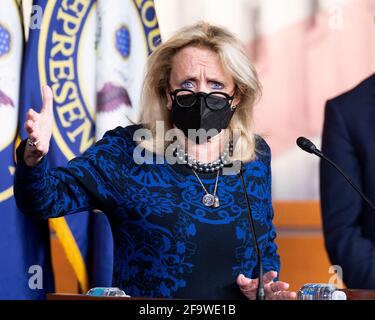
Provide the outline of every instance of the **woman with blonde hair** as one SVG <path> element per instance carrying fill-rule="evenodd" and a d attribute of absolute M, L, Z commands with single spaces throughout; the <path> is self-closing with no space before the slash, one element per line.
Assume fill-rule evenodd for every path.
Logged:
<path fill-rule="evenodd" d="M 70 161 L 65 168 L 48 169 L 45 156 L 49 149 L 53 116 L 53 94 L 47 86 L 43 88 L 43 106 L 40 114 L 30 109 L 25 126 L 29 138 L 21 143 L 17 151 L 18 160 L 15 181 L 15 195 L 18 206 L 26 214 L 44 219 L 58 217 L 94 208 L 102 210 L 109 218 L 114 240 L 114 257 L 113 286 L 119 287 L 133 297 L 194 298 L 223 299 L 255 298 L 258 280 L 257 259 L 249 224 L 246 201 L 239 177 L 227 169 L 237 160 L 243 161 L 243 169 L 265 274 L 263 280 L 266 299 L 295 299 L 295 293 L 287 291 L 288 283 L 276 281 L 280 264 L 274 239 L 276 235 L 272 221 L 273 215 L 271 195 L 270 150 L 265 141 L 253 133 L 251 125 L 253 106 L 260 93 L 259 80 L 241 42 L 226 29 L 201 22 L 182 29 L 155 50 L 149 59 L 143 87 L 139 124 L 108 131 L 103 138 L 82 155 Z"/>

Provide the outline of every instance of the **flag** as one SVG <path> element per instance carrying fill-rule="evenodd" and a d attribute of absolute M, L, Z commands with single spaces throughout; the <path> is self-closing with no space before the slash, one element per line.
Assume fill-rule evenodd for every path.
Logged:
<path fill-rule="evenodd" d="M 54 117 L 52 138 L 48 155 L 50 166 L 65 165 L 67 161 L 84 152 L 106 131 L 120 125 L 127 126 L 127 116 L 134 117 L 137 110 L 143 73 L 142 71 L 148 55 L 160 41 L 160 34 L 157 23 L 153 2 L 139 0 L 115 1 L 73 0 L 68 2 L 60 0 L 36 0 L 32 3 L 41 7 L 43 12 L 41 27 L 30 31 L 23 71 L 23 85 L 21 95 L 21 114 L 24 118 L 28 107 L 33 106 L 38 112 L 42 104 L 40 92 L 43 85 L 48 84 L 52 89 L 54 96 Z M 109 224 L 104 214 L 86 212 L 50 220 L 74 270 L 81 288 L 85 292 L 91 287 L 112 285 L 113 242 Z"/>
<path fill-rule="evenodd" d="M 40 7 L 43 14 L 39 28 L 30 29 L 24 62 L 21 94 L 20 115 L 23 123 L 28 108 L 32 106 L 39 113 L 42 104 L 40 91 L 43 85 L 47 84 L 52 88 L 54 96 L 54 117 L 52 138 L 48 155 L 48 160 L 51 167 L 66 165 L 67 161 L 84 152 L 94 143 L 95 125 L 95 67 L 95 44 L 96 18 L 95 1 L 91 0 L 72 1 L 50 0 L 35 0 L 32 5 Z M 85 292 L 93 285 L 91 272 L 92 262 L 96 261 L 93 254 L 102 254 L 92 250 L 93 225 L 98 218 L 93 218 L 93 213 L 84 212 L 73 215 L 50 220 L 50 223 L 62 245 L 76 275 L 81 291 Z M 107 266 L 107 274 L 100 285 L 111 286 L 112 260 L 111 254 L 107 260 L 97 259 Z M 106 252 L 112 253 L 111 242 L 109 241 L 101 247 Z M 105 225 L 104 229 L 110 234 L 109 224 L 103 216 L 101 222 Z M 22 129 L 22 138 L 26 138 L 26 132 Z"/>
<path fill-rule="evenodd" d="M 96 138 L 100 139 L 107 130 L 112 129 L 119 125 L 124 126 L 136 121 L 144 74 L 144 68 L 148 57 L 161 41 L 157 18 L 153 1 L 131 0 L 98 0 L 98 28 L 97 51 L 97 78 L 96 82 L 97 90 Z"/>
<path fill-rule="evenodd" d="M 48 224 L 44 221 L 34 221 L 24 215 L 17 209 L 13 195 L 13 177 L 15 169 L 14 153 L 18 123 L 19 101 L 19 92 L 24 39 L 21 7 L 19 1 L 7 0 L 1 2 L 0 17 L 0 262 L 0 299 L 44 299 L 46 294 L 54 291 L 50 252 L 49 231 Z"/>

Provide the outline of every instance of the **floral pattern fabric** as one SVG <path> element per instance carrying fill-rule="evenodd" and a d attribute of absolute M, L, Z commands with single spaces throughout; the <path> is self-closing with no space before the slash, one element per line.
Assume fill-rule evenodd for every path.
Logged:
<path fill-rule="evenodd" d="M 95 208 L 103 211 L 107 216 L 111 225 L 114 241 L 114 255 L 113 286 L 119 287 L 132 296 L 178 298 L 236 299 L 244 297 L 235 283 L 237 275 L 242 273 L 249 277 L 257 277 L 257 259 L 250 230 L 246 203 L 240 179 L 237 175 L 219 175 L 217 194 L 220 200 L 220 206 L 216 208 L 203 206 L 201 199 L 205 193 L 190 169 L 182 164 L 135 164 L 133 157 L 134 148 L 133 135 L 138 126 L 130 126 L 125 128 L 119 127 L 109 132 L 84 154 L 70 161 L 66 167 L 49 168 L 45 159 L 33 169 L 24 164 L 22 158 L 25 141 L 17 149 L 18 161 L 14 187 L 17 204 L 24 213 L 42 219 L 53 218 Z M 257 136 L 257 156 L 255 160 L 244 164 L 244 174 L 265 272 L 272 270 L 279 271 L 280 263 L 275 242 L 276 233 L 272 222 L 273 214 L 271 196 L 270 150 L 265 141 Z M 213 191 L 216 174 L 199 174 L 207 190 Z"/>

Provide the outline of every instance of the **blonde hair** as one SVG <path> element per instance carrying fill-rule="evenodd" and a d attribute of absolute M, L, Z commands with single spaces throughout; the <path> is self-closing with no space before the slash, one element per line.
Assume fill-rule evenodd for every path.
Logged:
<path fill-rule="evenodd" d="M 208 48 L 217 54 L 224 68 L 229 71 L 234 81 L 236 93 L 240 99 L 228 128 L 230 133 L 236 132 L 237 140 L 235 141 L 232 160 L 251 161 L 255 156 L 255 137 L 252 129 L 253 109 L 255 103 L 261 92 L 261 86 L 255 69 L 249 60 L 244 45 L 227 29 L 204 22 L 200 22 L 181 29 L 168 40 L 157 47 L 148 60 L 140 105 L 140 110 L 138 122 L 150 129 L 153 136 L 156 137 L 156 121 L 163 121 L 166 126 L 166 130 L 172 129 L 171 112 L 167 107 L 168 99 L 166 95 L 170 86 L 170 75 L 172 67 L 172 58 L 183 48 L 191 46 Z M 166 146 L 165 141 L 163 145 L 155 146 L 158 154 L 164 152 Z"/>

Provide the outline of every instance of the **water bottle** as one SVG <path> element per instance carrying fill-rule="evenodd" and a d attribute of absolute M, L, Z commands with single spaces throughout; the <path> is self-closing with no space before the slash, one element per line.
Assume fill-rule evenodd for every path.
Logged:
<path fill-rule="evenodd" d="M 338 289 L 332 284 L 328 284 L 310 283 L 311 284 L 306 284 L 298 291 L 297 298 L 299 300 L 347 300 L 346 293 Z"/>
<path fill-rule="evenodd" d="M 97 287 L 90 289 L 87 293 L 87 295 L 100 297 L 101 296 L 120 297 L 131 297 L 127 295 L 126 294 L 123 290 L 122 290 L 116 287 Z"/>

